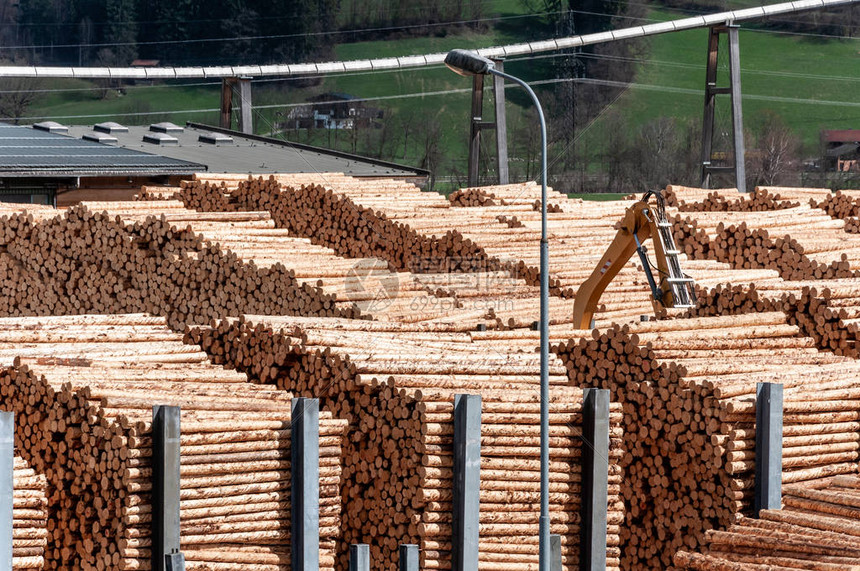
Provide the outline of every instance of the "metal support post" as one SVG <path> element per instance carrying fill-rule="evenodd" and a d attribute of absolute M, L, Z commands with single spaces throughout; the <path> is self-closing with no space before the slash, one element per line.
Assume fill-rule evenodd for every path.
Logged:
<path fill-rule="evenodd" d="M 153 480 L 152 489 L 152 571 L 162 571 L 184 569 L 184 558 L 180 551 L 180 407 L 175 406 L 153 405 L 152 438 L 153 455 L 152 460 Z"/>
<path fill-rule="evenodd" d="M 550 571 L 562 571 L 561 535 L 557 534 L 550 534 Z"/>
<path fill-rule="evenodd" d="M 232 108 L 233 86 L 236 78 L 222 78 L 221 93 L 220 119 L 219 126 L 224 129 L 232 129 Z"/>
<path fill-rule="evenodd" d="M 370 571 L 370 565 L 369 544 L 351 544 L 349 550 L 349 556 L 348 571 Z"/>
<path fill-rule="evenodd" d="M 2 537 L 0 537 L 0 568 L 12 570 L 13 554 L 13 504 L 14 470 L 14 412 L 0 412 L 0 529 L 2 529 Z"/>
<path fill-rule="evenodd" d="M 746 192 L 743 127 L 739 55 L 738 26 L 728 23 L 724 25 L 709 27 L 708 50 L 702 135 L 702 171 L 701 186 L 708 189 L 711 184 L 711 174 L 721 172 L 730 172 L 734 174 L 736 186 L 740 192 Z M 713 145 L 716 99 L 716 95 L 729 95 L 731 100 L 733 136 L 732 141 L 734 166 L 712 166 Z M 718 62 L 720 34 L 728 34 L 729 80 L 729 86 L 718 86 Z"/>
<path fill-rule="evenodd" d="M 583 421 L 583 445 L 582 449 L 583 469 L 582 528 L 580 557 L 582 570 L 587 571 L 606 570 L 607 513 L 608 499 L 609 415 L 610 390 L 600 389 L 584 389 Z"/>
<path fill-rule="evenodd" d="M 478 186 L 479 163 L 481 126 L 483 110 L 483 99 L 484 75 L 474 75 L 473 81 L 470 129 L 470 139 L 468 159 L 468 165 L 467 182 L 469 187 L 474 187 Z"/>
<path fill-rule="evenodd" d="M 291 444 L 291 476 L 292 480 L 291 497 L 291 553 L 292 569 L 304 571 L 319 571 L 319 399 L 293 398 L 292 403 Z"/>
<path fill-rule="evenodd" d="M 730 71 L 731 97 L 735 172 L 736 186 L 739 192 L 746 193 L 745 168 L 745 151 L 744 142 L 741 85 L 741 80 L 739 56 L 739 39 L 738 34 L 739 26 L 731 23 L 727 26 L 728 31 L 729 45 Z"/>
<path fill-rule="evenodd" d="M 754 514 L 757 518 L 760 510 L 781 509 L 782 463 L 783 396 L 783 385 L 775 383 L 758 383 L 756 394 L 756 450 L 754 501 Z"/>
<path fill-rule="evenodd" d="M 494 74 L 493 82 L 496 138 L 497 148 L 498 184 L 503 185 L 509 183 L 508 155 L 507 136 L 507 128 L 505 106 L 505 95 L 504 78 Z M 502 59 L 493 59 L 497 71 L 504 72 L 504 64 Z"/>
<path fill-rule="evenodd" d="M 238 81 L 240 103 L 239 126 L 239 131 L 246 134 L 253 134 L 252 96 L 251 87 L 251 79 L 246 77 L 240 77 Z"/>
<path fill-rule="evenodd" d="M 419 549 L 418 545 L 412 544 L 401 544 L 399 551 L 399 571 L 419 571 Z"/>
<path fill-rule="evenodd" d="M 454 488 L 453 494 L 452 547 L 452 571 L 478 571 L 479 540 L 480 469 L 481 461 L 480 449 L 481 441 L 481 397 L 477 395 L 457 394 L 454 400 L 454 448 L 453 471 Z"/>

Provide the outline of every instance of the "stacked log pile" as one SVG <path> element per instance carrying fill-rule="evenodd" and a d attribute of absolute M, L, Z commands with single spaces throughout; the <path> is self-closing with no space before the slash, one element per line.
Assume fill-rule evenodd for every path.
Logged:
<path fill-rule="evenodd" d="M 354 317 L 361 311 L 311 283 L 299 281 L 293 271 L 278 263 L 263 267 L 241 261 L 238 256 L 204 239 L 185 227 L 193 219 L 196 224 L 250 225 L 269 215 L 257 213 L 202 214 L 185 212 L 177 201 L 168 202 L 92 203 L 38 220 L 30 210 L 0 217 L 0 244 L 5 250 L 0 259 L 0 315 L 28 315 L 141 312 L 165 315 L 172 327 L 181 329 L 188 322 L 203 323 L 228 315 L 256 312 L 273 314 L 292 313 Z M 128 215 L 128 221 L 92 211 L 107 208 L 122 212 L 123 205 L 138 205 L 138 216 Z M 161 217 L 147 215 L 160 208 Z"/>
<path fill-rule="evenodd" d="M 16 571 L 33 570 L 42 570 L 46 566 L 44 557 L 47 544 L 48 533 L 47 524 L 47 513 L 46 480 L 44 475 L 38 474 L 19 456 L 15 456 L 13 472 L 13 550 L 12 569 Z"/>
<path fill-rule="evenodd" d="M 539 288 L 526 283 L 512 276 L 509 272 L 497 271 L 498 272 L 438 273 L 409 274 L 428 291 L 434 294 L 437 299 L 454 299 L 465 308 L 475 311 L 485 311 L 488 318 L 494 319 L 496 328 L 519 328 L 532 326 L 540 314 Z M 549 300 L 549 316 L 551 324 L 571 324 L 573 314 L 573 300 L 552 296 Z M 418 308 L 432 301 L 432 297 L 425 300 L 417 300 L 415 304 Z"/>
<path fill-rule="evenodd" d="M 860 268 L 860 239 L 843 231 L 844 221 L 832 219 L 819 209 L 804 205 L 776 211 L 750 212 L 698 212 L 693 215 L 678 213 L 674 216 L 676 241 L 682 245 L 686 254 L 696 259 L 710 259 L 727 263 L 738 269 L 769 268 L 778 271 L 783 279 L 790 280 L 832 279 L 853 277 Z"/>
<path fill-rule="evenodd" d="M 809 203 L 811 199 L 817 199 L 825 193 L 829 194 L 829 189 L 805 189 L 774 187 L 757 187 L 750 193 L 740 193 L 735 189 L 714 189 L 714 190 L 668 185 L 663 191 L 667 204 L 683 212 L 715 212 L 719 211 L 756 212 L 778 210 L 792 208 Z"/>
<path fill-rule="evenodd" d="M 754 476 L 755 391 L 757 382 L 782 382 L 785 387 L 783 482 L 794 483 L 826 476 L 856 472 L 860 455 L 860 439 L 856 425 L 860 417 L 860 403 L 855 398 L 860 361 L 817 351 L 814 339 L 800 335 L 799 327 L 789 324 L 783 311 L 742 315 L 644 323 L 594 332 L 592 338 L 560 342 L 554 350 L 563 359 L 574 386 L 599 385 L 612 391 L 612 399 L 624 405 L 625 461 L 625 484 L 622 489 L 626 505 L 626 525 L 622 527 L 622 567 L 633 569 L 663 569 L 671 566 L 673 554 L 680 548 L 695 549 L 707 530 L 726 526 L 749 509 Z M 505 332 L 488 332 L 483 334 L 499 339 Z M 556 338 L 564 333 L 558 329 L 552 334 Z"/>
<path fill-rule="evenodd" d="M 397 547 L 401 542 L 421 545 L 421 569 L 450 569 L 452 495 L 453 403 L 455 393 L 480 394 L 482 398 L 481 526 L 480 567 L 489 571 L 537 570 L 539 415 L 538 360 L 533 347 L 514 352 L 501 345 L 474 344 L 470 333 L 452 333 L 445 326 L 330 319 L 248 316 L 248 321 L 222 322 L 214 328 L 196 328 L 188 332 L 188 341 L 200 343 L 215 361 L 247 371 L 251 377 L 301 395 L 320 397 L 322 406 L 338 418 L 348 419 L 343 472 L 343 543 L 370 543 L 373 569 L 396 570 Z M 550 435 L 552 532 L 562 534 L 563 569 L 578 569 L 581 456 L 581 390 L 567 386 L 564 366 L 555 358 L 551 363 Z M 618 569 L 620 525 L 624 517 L 618 499 L 623 474 L 618 469 L 621 440 L 619 407 L 611 405 L 609 540 L 609 568 Z M 339 562 L 345 567 L 346 553 Z"/>
<path fill-rule="evenodd" d="M 204 210 L 222 210 L 235 203 L 245 210 L 268 210 L 279 227 L 286 228 L 319 244 L 332 248 L 339 255 L 352 258 L 375 257 L 388 261 L 395 268 L 416 272 L 423 269 L 472 268 L 490 263 L 480 248 L 463 238 L 459 231 L 442 228 L 426 211 L 437 213 L 439 208 L 447 208 L 448 204 L 444 197 L 435 193 L 423 193 L 416 186 L 397 180 L 379 180 L 364 182 L 348 177 L 330 177 L 324 186 L 320 184 L 294 184 L 295 177 L 286 178 L 282 185 L 280 175 L 240 182 L 235 189 L 225 184 L 201 180 L 183 183 L 183 200 L 187 207 Z M 437 226 L 434 232 L 422 231 L 433 225 Z M 489 269 L 500 269 L 493 264 Z"/>
<path fill-rule="evenodd" d="M 854 190 L 840 190 L 813 205 L 824 210 L 832 217 L 845 220 L 845 231 L 852 233 L 860 233 L 860 191 Z"/>
<path fill-rule="evenodd" d="M 467 307 L 458 299 L 421 282 L 410 272 L 393 272 L 385 261 L 377 258 L 348 259 L 337 256 L 332 249 L 313 244 L 310 239 L 297 237 L 289 230 L 276 227 L 268 212 L 202 213 L 186 209 L 180 201 L 148 202 L 84 203 L 89 209 L 105 208 L 109 215 L 119 217 L 126 225 L 135 227 L 155 217 L 170 223 L 174 236 L 192 235 L 201 243 L 218 248 L 228 256 L 235 256 L 240 263 L 265 271 L 283 267 L 298 285 L 334 301 L 334 308 L 343 314 L 398 321 L 441 321 L 467 328 L 473 328 L 480 323 L 495 327 L 496 320 L 491 312 L 493 305 Z"/>
<path fill-rule="evenodd" d="M 0 388 L 5 408 L 16 413 L 16 449 L 37 472 L 45 475 L 47 487 L 48 535 L 46 569 L 150 569 L 152 406 L 157 404 L 181 406 L 181 539 L 187 570 L 289 570 L 290 518 L 290 393 L 248 382 L 246 375 L 212 365 L 200 348 L 182 343 L 182 336 L 168 329 L 164 319 L 139 315 L 83 316 L 0 319 Z M 335 544 L 340 528 L 341 443 L 345 424 L 323 411 L 320 416 L 321 569 L 334 569 Z"/>
<path fill-rule="evenodd" d="M 763 510 L 758 519 L 744 517 L 727 529 L 708 532 L 705 545 L 701 552 L 680 551 L 673 557 L 676 568 L 692 571 L 755 571 L 763 569 L 805 569 L 821 571 L 832 571 L 857 568 L 860 564 L 860 550 L 857 546 L 857 526 L 860 519 L 856 499 L 860 490 L 860 478 L 856 475 L 844 475 L 804 485 L 791 485 L 783 487 L 783 508 L 779 510 Z"/>
<path fill-rule="evenodd" d="M 486 187 L 474 187 L 460 189 L 450 194 L 448 198 L 450 203 L 454 206 L 465 207 L 492 206 L 525 206 L 539 211 L 541 204 L 540 196 L 541 186 L 531 180 L 530 182 Z M 582 202 L 581 199 L 569 200 L 566 194 L 547 188 L 547 212 L 559 212 L 564 211 L 564 204 Z"/>
<path fill-rule="evenodd" d="M 406 262 L 399 242 L 418 244 L 410 257 L 413 273 L 466 270 L 470 273 L 495 273 L 500 269 L 532 286 L 538 286 L 539 269 L 538 248 L 540 187 L 532 183 L 469 191 L 492 193 L 507 204 L 490 207 L 454 207 L 436 194 L 422 192 L 399 181 L 359 181 L 346 177 L 338 181 L 332 176 L 326 187 L 306 186 L 294 187 L 279 183 L 279 178 L 243 182 L 201 179 L 184 185 L 184 200 L 188 206 L 220 209 L 215 203 L 241 204 L 243 209 L 270 210 L 277 224 L 347 256 L 375 255 L 401 268 Z M 558 206 L 550 217 L 551 292 L 568 299 L 593 270 L 617 231 L 613 228 L 631 202 L 600 203 L 569 199 L 554 191 L 550 202 Z M 653 312 L 646 279 L 638 263 L 630 262 L 605 293 L 597 322 L 628 321 Z M 728 266 L 707 261 L 686 261 L 684 265 L 704 289 L 726 282 L 739 283 L 744 279 L 775 281 L 775 274 L 750 272 L 734 273 Z M 423 245 L 446 232 L 453 232 L 459 242 L 479 248 L 477 255 L 453 261 L 452 252 Z M 526 324 L 527 314 L 538 303 L 534 298 L 530 305 L 522 301 L 506 315 L 495 312 L 502 323 Z M 396 236 L 408 224 L 408 236 Z M 518 223 L 516 229 L 499 219 Z M 503 297 L 493 307 L 505 306 Z M 463 297 L 473 295 L 464 290 Z"/>

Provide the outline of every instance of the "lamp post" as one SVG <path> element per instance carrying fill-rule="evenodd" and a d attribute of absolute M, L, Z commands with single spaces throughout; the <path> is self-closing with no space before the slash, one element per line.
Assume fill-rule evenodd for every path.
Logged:
<path fill-rule="evenodd" d="M 452 71 L 464 76 L 484 75 L 491 74 L 507 79 L 523 87 L 533 100 L 539 116 L 541 132 L 541 229 L 540 252 L 540 421 L 540 506 L 539 533 L 539 571 L 550 571 L 550 525 L 548 496 L 549 490 L 549 417 L 548 413 L 549 395 L 548 366 L 549 355 L 548 312 L 549 296 L 547 222 L 547 192 L 546 127 L 544 115 L 537 96 L 527 83 L 520 79 L 495 69 L 493 61 L 466 50 L 452 50 L 446 56 L 445 63 Z"/>

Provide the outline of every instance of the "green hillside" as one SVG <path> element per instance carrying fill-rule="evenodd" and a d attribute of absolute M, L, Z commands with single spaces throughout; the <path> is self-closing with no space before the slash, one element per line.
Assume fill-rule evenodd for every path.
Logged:
<path fill-rule="evenodd" d="M 765 32 L 746 27 L 740 30 L 741 79 L 745 125 L 751 128 L 765 110 L 775 112 L 802 138 L 806 153 L 817 153 L 819 129 L 860 128 L 860 43 L 856 40 L 832 40 Z M 707 30 L 693 30 L 652 37 L 649 53 L 639 65 L 634 85 L 613 106 L 633 132 L 641 124 L 661 116 L 669 116 L 684 120 L 701 122 L 707 37 Z M 600 119 L 585 137 L 593 144 L 600 144 L 602 131 Z M 649 17 L 661 20 L 674 19 L 682 16 L 663 11 L 652 11 Z M 719 71 L 727 81 L 727 68 L 723 65 Z M 727 99 L 722 113 L 723 118 L 728 118 Z M 811 101 L 785 101 L 790 99 Z"/>

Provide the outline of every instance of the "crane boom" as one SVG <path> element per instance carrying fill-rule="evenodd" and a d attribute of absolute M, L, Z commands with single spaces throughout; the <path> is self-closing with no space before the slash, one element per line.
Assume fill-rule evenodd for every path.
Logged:
<path fill-rule="evenodd" d="M 652 293 L 652 304 L 656 313 L 661 307 L 690 308 L 694 306 L 695 294 L 693 286 L 693 279 L 683 273 L 678 256 L 680 252 L 676 249 L 671 230 L 671 225 L 666 218 L 662 194 L 658 191 L 650 191 L 639 201 L 627 209 L 616 236 L 592 274 L 580 287 L 575 297 L 574 312 L 574 325 L 582 330 L 590 327 L 601 296 L 611 282 L 632 256 L 634 252 L 638 253 Z M 643 243 L 652 238 L 659 279 L 656 281 Z M 656 205 L 652 207 L 648 201 L 651 196 L 656 197 Z"/>

